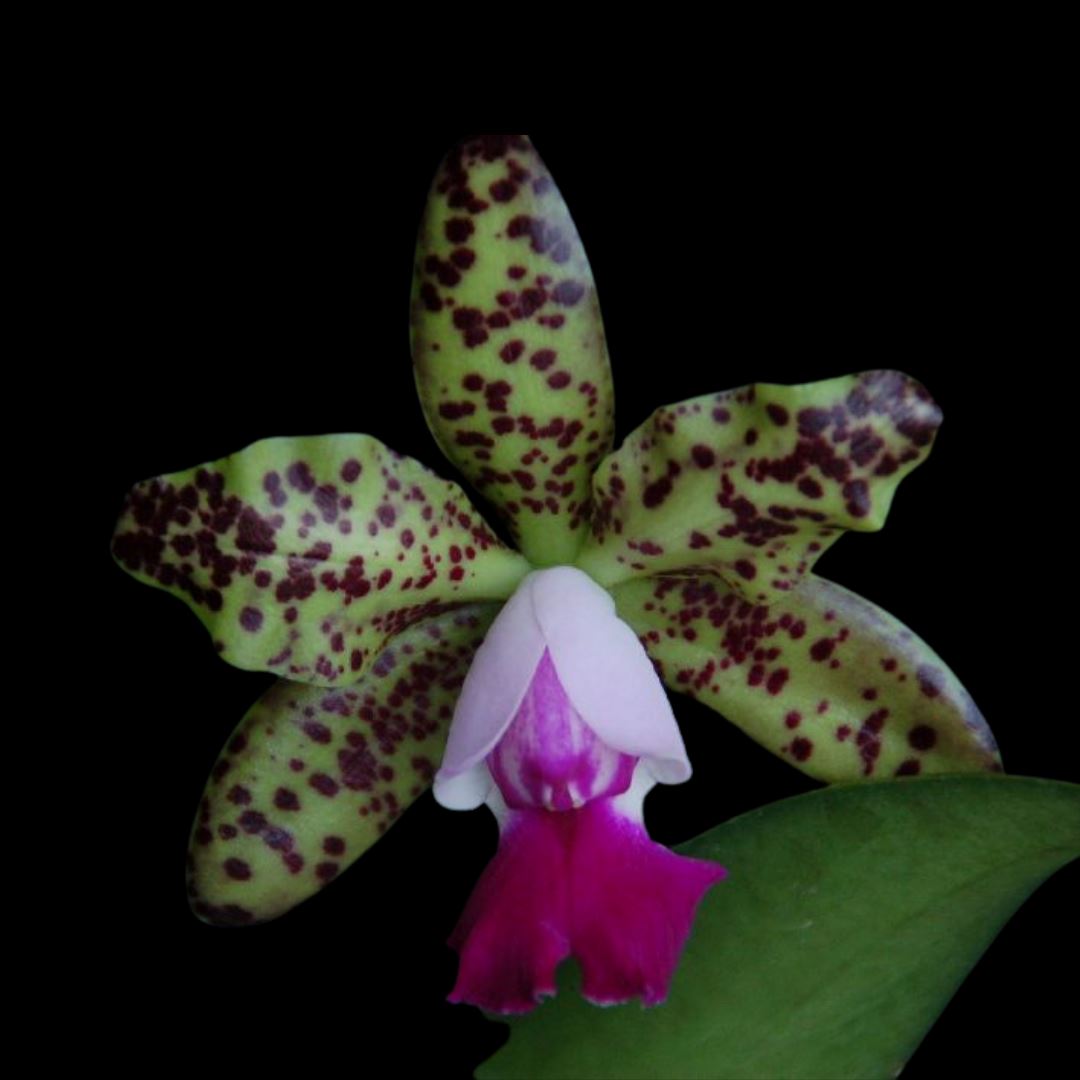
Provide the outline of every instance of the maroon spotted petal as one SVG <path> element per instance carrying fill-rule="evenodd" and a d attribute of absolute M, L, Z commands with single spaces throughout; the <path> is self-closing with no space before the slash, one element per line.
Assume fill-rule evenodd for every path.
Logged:
<path fill-rule="evenodd" d="M 193 829 L 189 859 L 189 890 L 194 911 L 208 922 L 243 925 L 279 916 L 327 884 L 371 846 L 429 784 L 441 758 L 454 705 L 470 661 L 497 610 L 497 605 L 473 605 L 408 629 L 378 656 L 358 684 L 340 688 L 319 688 L 280 680 L 243 718 L 214 767 Z"/>
<path fill-rule="evenodd" d="M 522 550 L 537 567 L 571 562 L 581 544 L 588 522 L 591 472 L 612 443 L 613 394 L 601 318 L 591 271 L 576 227 L 542 160 L 525 137 L 511 136 L 469 140 L 449 154 L 436 177 L 419 234 L 412 304 L 412 347 L 418 386 L 426 418 L 443 451 L 503 516 Z"/>
<path fill-rule="evenodd" d="M 215 463 L 141 483 L 129 495 L 114 538 L 114 557 L 133 575 L 184 599 L 208 628 L 224 658 L 237 667 L 270 671 L 297 681 L 321 685 L 356 681 L 384 644 L 405 627 L 465 602 L 506 599 L 529 567 L 495 538 L 460 489 L 366 435 L 335 436 L 266 439 Z"/>
<path fill-rule="evenodd" d="M 882 527 L 897 485 L 928 453 L 942 415 L 921 385 L 898 372 L 877 371 L 799 386 L 758 384 L 661 408 L 600 465 L 594 478 L 595 511 L 592 534 L 575 563 L 607 587 L 630 578 L 687 569 L 709 570 L 750 601 L 765 601 L 798 586 L 820 554 L 846 530 L 874 530 Z"/>
<path fill-rule="evenodd" d="M 669 688 L 687 693 L 711 706 L 768 749 L 815 778 L 831 782 L 1000 769 L 1000 760 L 991 731 L 970 696 L 933 650 L 895 618 L 868 601 L 817 576 L 809 575 L 795 589 L 775 595 L 768 604 L 751 602 L 717 576 L 702 574 L 691 576 L 666 575 L 626 583 L 613 590 L 619 615 L 637 632 Z"/>

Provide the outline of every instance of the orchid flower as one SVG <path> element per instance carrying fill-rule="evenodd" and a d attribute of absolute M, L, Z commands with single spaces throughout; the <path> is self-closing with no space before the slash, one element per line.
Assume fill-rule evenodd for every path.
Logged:
<path fill-rule="evenodd" d="M 592 274 L 562 197 L 526 138 L 486 138 L 459 146 L 438 171 L 420 233 L 413 298 L 412 349 L 422 407 L 441 449 L 498 515 L 520 551 L 503 544 L 459 488 L 366 435 L 266 439 L 219 461 L 138 484 L 128 498 L 113 542 L 116 559 L 135 576 L 188 602 L 228 663 L 281 676 L 241 721 L 213 769 L 192 830 L 188 882 L 194 913 L 208 922 L 236 926 L 275 918 L 321 889 L 364 852 L 434 780 L 437 800 L 455 809 L 489 804 L 501 822 L 501 848 L 472 896 L 453 939 L 462 961 L 455 997 L 505 1012 L 527 1009 L 552 990 L 555 964 L 571 951 L 585 968 L 585 994 L 597 1001 L 662 1001 L 700 896 L 724 871 L 716 864 L 678 858 L 647 840 L 640 810 L 649 785 L 685 780 L 691 768 L 659 680 L 706 703 L 796 768 L 824 782 L 999 768 L 994 741 L 971 699 L 929 646 L 879 607 L 812 573 L 814 561 L 846 530 L 880 529 L 899 481 L 928 454 L 941 415 L 923 387 L 901 373 L 876 371 L 795 387 L 759 384 L 662 407 L 614 452 L 612 383 Z"/>

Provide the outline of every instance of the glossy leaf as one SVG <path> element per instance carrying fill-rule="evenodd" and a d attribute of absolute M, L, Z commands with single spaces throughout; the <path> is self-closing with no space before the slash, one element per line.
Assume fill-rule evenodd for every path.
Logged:
<path fill-rule="evenodd" d="M 495 538 L 459 488 L 367 435 L 266 439 L 212 464 L 146 481 L 130 492 L 114 538 L 113 555 L 133 575 L 184 599 L 207 627 L 224 659 L 241 668 L 264 670 L 301 682 L 323 685 L 356 681 L 369 661 L 395 633 L 422 619 L 470 601 L 506 599 L 529 565 Z"/>
<path fill-rule="evenodd" d="M 725 886 L 706 895 L 667 1005 L 646 1011 L 634 1005 L 596 1010 L 571 991 L 565 978 L 557 999 L 512 1024 L 510 1043 L 477 1071 L 481 1080 L 515 1077 L 632 1080 L 636 1078 L 883 1078 L 896 1076 L 978 957 L 1008 918 L 1042 880 L 1080 853 L 1080 787 L 1053 782 L 999 777 L 938 777 L 891 783 L 830 788 L 759 809 L 712 830 L 678 849 L 682 854 L 722 861 L 730 871 Z"/>
<path fill-rule="evenodd" d="M 431 191 L 418 242 L 413 292 L 412 348 L 419 393 L 427 420 L 444 453 L 502 514 L 522 550 L 537 567 L 571 562 L 584 537 L 589 515 L 589 480 L 595 464 L 610 448 L 613 430 L 612 385 L 599 307 L 583 245 L 564 202 L 536 151 L 525 137 L 489 137 L 468 141 L 454 150 L 442 164 Z"/>
<path fill-rule="evenodd" d="M 934 773 L 1000 769 L 1000 759 L 989 727 L 972 699 L 943 661 L 914 633 L 882 609 L 841 587 L 812 574 L 768 605 L 746 601 L 718 577 L 702 576 L 665 576 L 625 583 L 614 590 L 618 613 L 637 632 L 669 688 L 689 694 L 716 709 L 763 746 L 815 778 L 828 782 Z"/>
<path fill-rule="evenodd" d="M 499 607 L 473 604 L 404 630 L 376 659 L 359 684 L 330 689 L 280 681 L 245 715 L 212 770 L 193 831 L 189 857 L 189 891 L 195 912 L 206 921 L 232 925 L 264 921 L 280 915 L 321 888 L 369 848 L 430 783 L 441 758 L 455 702 L 472 658 Z"/>
<path fill-rule="evenodd" d="M 874 530 L 882 527 L 898 482 L 927 455 L 941 416 L 922 386 L 898 372 L 877 371 L 798 386 L 759 384 L 662 408 L 601 463 L 594 478 L 595 509 L 592 533 L 575 564 L 608 587 L 633 577 L 694 568 L 712 570 L 749 599 L 761 600 L 793 588 L 845 529 Z"/>

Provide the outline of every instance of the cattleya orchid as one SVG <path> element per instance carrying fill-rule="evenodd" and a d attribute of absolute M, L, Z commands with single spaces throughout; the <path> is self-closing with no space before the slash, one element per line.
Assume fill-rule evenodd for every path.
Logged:
<path fill-rule="evenodd" d="M 239 925 L 272 919 L 318 891 L 374 843 L 433 780 L 437 801 L 458 810 L 488 803 L 501 823 L 501 847 L 470 899 L 452 941 L 462 961 L 453 997 L 511 1013 L 554 991 L 555 965 L 572 952 L 584 969 L 583 993 L 594 1001 L 662 1001 L 700 898 L 724 873 L 718 864 L 679 857 L 652 843 L 642 825 L 642 799 L 652 784 L 684 781 L 691 767 L 659 680 L 706 703 L 796 768 L 826 783 L 1000 768 L 994 742 L 977 708 L 944 663 L 913 633 L 875 605 L 812 573 L 813 562 L 847 529 L 880 529 L 899 481 L 927 456 L 941 415 L 923 387 L 900 373 L 879 370 L 796 387 L 760 384 L 662 407 L 614 452 L 612 381 L 593 279 L 574 225 L 542 161 L 524 137 L 467 141 L 447 158 L 436 177 L 419 237 L 412 309 L 413 360 L 422 406 L 439 446 L 500 517 L 520 551 L 502 543 L 459 488 L 366 435 L 266 439 L 215 463 L 147 481 L 132 490 L 115 533 L 115 557 L 134 575 L 187 601 L 229 663 L 282 677 L 243 718 L 213 770 L 192 831 L 188 885 L 195 913 L 212 924 Z"/>

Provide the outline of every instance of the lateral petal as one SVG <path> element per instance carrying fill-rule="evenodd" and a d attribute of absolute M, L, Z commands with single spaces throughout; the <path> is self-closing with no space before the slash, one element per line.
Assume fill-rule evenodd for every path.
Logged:
<path fill-rule="evenodd" d="M 219 757 L 208 782 L 193 831 L 189 855 L 189 891 L 194 912 L 209 923 L 238 925 L 274 919 L 319 890 L 369 848 L 429 784 L 442 751 L 454 702 L 472 655 L 497 609 L 495 605 L 471 605 L 407 629 L 378 656 L 358 684 L 342 688 L 324 688 L 279 681 L 246 714 Z"/>
<path fill-rule="evenodd" d="M 265 439 L 214 463 L 140 483 L 129 495 L 114 536 L 113 551 L 118 562 L 135 577 L 184 599 L 210 632 L 224 659 L 240 668 L 266 671 L 315 686 L 355 682 L 389 639 L 409 625 L 463 603 L 506 598 L 529 568 L 524 559 L 498 542 L 459 488 L 365 434 Z"/>
<path fill-rule="evenodd" d="M 717 574 L 744 597 L 759 603 L 796 587 L 820 555 L 846 530 L 872 531 L 882 527 L 898 483 L 928 454 L 942 415 L 923 386 L 896 371 L 875 371 L 798 386 L 759 384 L 663 407 L 599 465 L 593 480 L 595 509 L 591 536 L 574 562 L 607 588 L 632 578 L 670 572 L 702 570 Z"/>
<path fill-rule="evenodd" d="M 669 688 L 687 693 L 717 710 L 767 749 L 818 780 L 836 782 L 933 773 L 1000 770 L 1000 759 L 988 724 L 957 678 L 925 642 L 887 612 L 844 588 L 813 575 L 769 605 L 748 602 L 717 576 L 668 575 L 626 583 L 613 590 L 619 612 L 640 636 Z"/>

